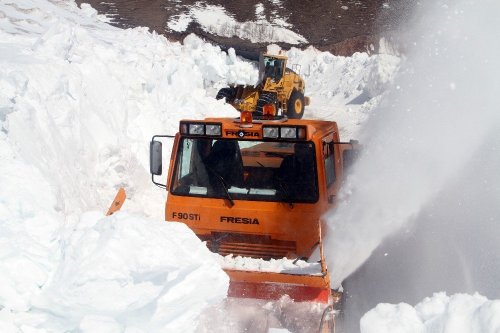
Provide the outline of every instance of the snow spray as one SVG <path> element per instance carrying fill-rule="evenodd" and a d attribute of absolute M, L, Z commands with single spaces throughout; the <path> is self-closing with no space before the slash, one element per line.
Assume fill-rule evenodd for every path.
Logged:
<path fill-rule="evenodd" d="M 427 1 L 417 9 L 412 28 L 400 38 L 406 51 L 400 70 L 391 89 L 365 124 L 361 141 L 365 148 L 347 180 L 337 210 L 327 213 L 328 235 L 325 246 L 333 287 L 343 286 L 361 296 L 366 310 L 380 302 L 415 301 L 429 295 L 422 294 L 441 290 L 469 292 L 478 291 L 489 297 L 500 297 L 498 289 L 493 286 L 500 276 L 500 207 L 500 43 L 499 1 L 464 1 Z"/>

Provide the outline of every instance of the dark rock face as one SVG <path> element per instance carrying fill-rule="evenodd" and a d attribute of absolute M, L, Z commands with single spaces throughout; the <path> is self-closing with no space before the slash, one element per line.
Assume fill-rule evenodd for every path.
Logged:
<path fill-rule="evenodd" d="M 114 25 L 122 27 L 146 26 L 172 40 L 181 40 L 190 33 L 194 33 L 224 48 L 233 47 L 240 55 L 255 59 L 259 52 L 265 49 L 268 43 L 256 43 L 235 37 L 223 37 L 205 32 L 197 22 L 191 22 L 185 32 L 176 32 L 169 29 L 167 23 L 171 18 L 188 12 L 193 5 L 202 6 L 223 6 L 229 15 L 239 22 L 256 21 L 256 6 L 260 4 L 264 9 L 263 14 L 269 22 L 274 16 L 285 18 L 293 26 L 292 30 L 308 39 L 308 44 L 294 45 L 279 43 L 282 48 L 287 49 L 292 46 L 303 47 L 311 45 L 321 50 L 329 51 L 337 55 L 349 56 L 356 52 L 377 52 L 378 38 L 398 29 L 408 16 L 416 2 L 404 0 L 260 0 L 213 0 L 209 1 L 191 0 L 110 0 L 105 2 L 100 0 L 77 0 L 78 5 L 86 1 L 101 13 L 107 14 L 114 19 Z"/>

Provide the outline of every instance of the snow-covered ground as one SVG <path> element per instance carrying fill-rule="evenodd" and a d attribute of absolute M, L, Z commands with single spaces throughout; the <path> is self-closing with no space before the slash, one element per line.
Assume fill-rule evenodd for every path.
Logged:
<path fill-rule="evenodd" d="M 236 115 L 231 107 L 213 98 L 218 89 L 231 83 L 255 83 L 258 74 L 255 65 L 239 58 L 231 50 L 228 54 L 192 35 L 180 43 L 171 43 L 163 37 L 142 28 L 123 30 L 109 26 L 88 4 L 79 9 L 73 1 L 39 0 L 19 0 L 0 4 L 0 332 L 150 332 L 229 331 L 238 326 L 226 318 L 224 308 L 246 307 L 244 303 L 226 299 L 228 280 L 220 265 L 240 265 L 229 258 L 217 258 L 182 224 L 163 222 L 164 192 L 151 185 L 148 169 L 148 143 L 153 134 L 174 134 L 181 118 Z M 397 56 L 356 54 L 348 59 L 311 49 L 303 50 L 293 49 L 288 52 L 291 64 L 298 64 L 306 82 L 306 91 L 313 101 L 307 111 L 313 117 L 338 121 L 343 139 L 355 138 L 389 86 L 401 60 Z M 127 189 L 128 198 L 121 212 L 111 217 L 102 216 L 120 185 Z M 380 311 L 376 309 L 363 319 L 363 325 L 372 322 L 380 325 L 397 310 Z M 500 316 L 497 304 L 483 306 L 484 298 L 472 296 L 487 314 L 483 316 L 470 316 L 471 320 Z M 295 306 L 285 299 L 276 306 L 264 303 L 259 310 L 275 313 Z M 417 307 L 414 318 L 427 319 Z M 288 269 L 283 262 L 270 270 Z M 210 320 L 210 313 L 221 321 Z"/>
<path fill-rule="evenodd" d="M 437 293 L 430 297 L 426 298 L 414 307 L 404 303 L 395 305 L 387 304 L 380 304 L 363 316 L 360 323 L 362 333 L 377 333 L 381 332 L 394 333 L 459 332 L 492 333 L 500 331 L 500 300 L 492 301 L 478 294 L 471 295 L 465 294 L 456 294 L 448 297 L 445 293 Z"/>

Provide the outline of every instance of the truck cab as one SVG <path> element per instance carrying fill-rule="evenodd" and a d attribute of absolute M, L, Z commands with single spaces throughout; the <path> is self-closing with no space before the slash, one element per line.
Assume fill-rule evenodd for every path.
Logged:
<path fill-rule="evenodd" d="M 309 258 L 319 245 L 321 236 L 321 216 L 336 205 L 336 197 L 344 176 L 344 159 L 349 160 L 356 142 L 344 143 L 340 141 L 337 124 L 331 121 L 309 120 L 255 120 L 242 118 L 210 118 L 203 120 L 182 120 L 174 140 L 167 181 L 164 185 L 168 192 L 165 208 L 165 220 L 186 223 L 202 241 L 206 241 L 210 250 L 220 254 L 266 259 L 291 258 Z M 155 184 L 155 175 L 162 174 L 159 141 L 154 136 L 151 146 L 151 170 Z"/>

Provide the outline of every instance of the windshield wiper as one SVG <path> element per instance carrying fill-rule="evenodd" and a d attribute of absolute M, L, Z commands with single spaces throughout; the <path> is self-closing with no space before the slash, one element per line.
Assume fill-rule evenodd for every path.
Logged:
<path fill-rule="evenodd" d="M 294 208 L 294 204 L 290 193 L 283 184 L 284 182 L 284 180 L 279 177 L 276 177 L 278 185 L 282 191 L 284 195 L 284 201 L 289 204 L 290 208 Z"/>
<path fill-rule="evenodd" d="M 229 193 L 228 188 L 226 184 L 226 182 L 223 177 L 214 170 L 211 168 L 207 166 L 207 167 L 212 174 L 216 176 L 217 180 L 218 179 L 224 190 L 226 197 L 230 204 L 230 208 L 234 206 L 234 201 Z"/>

